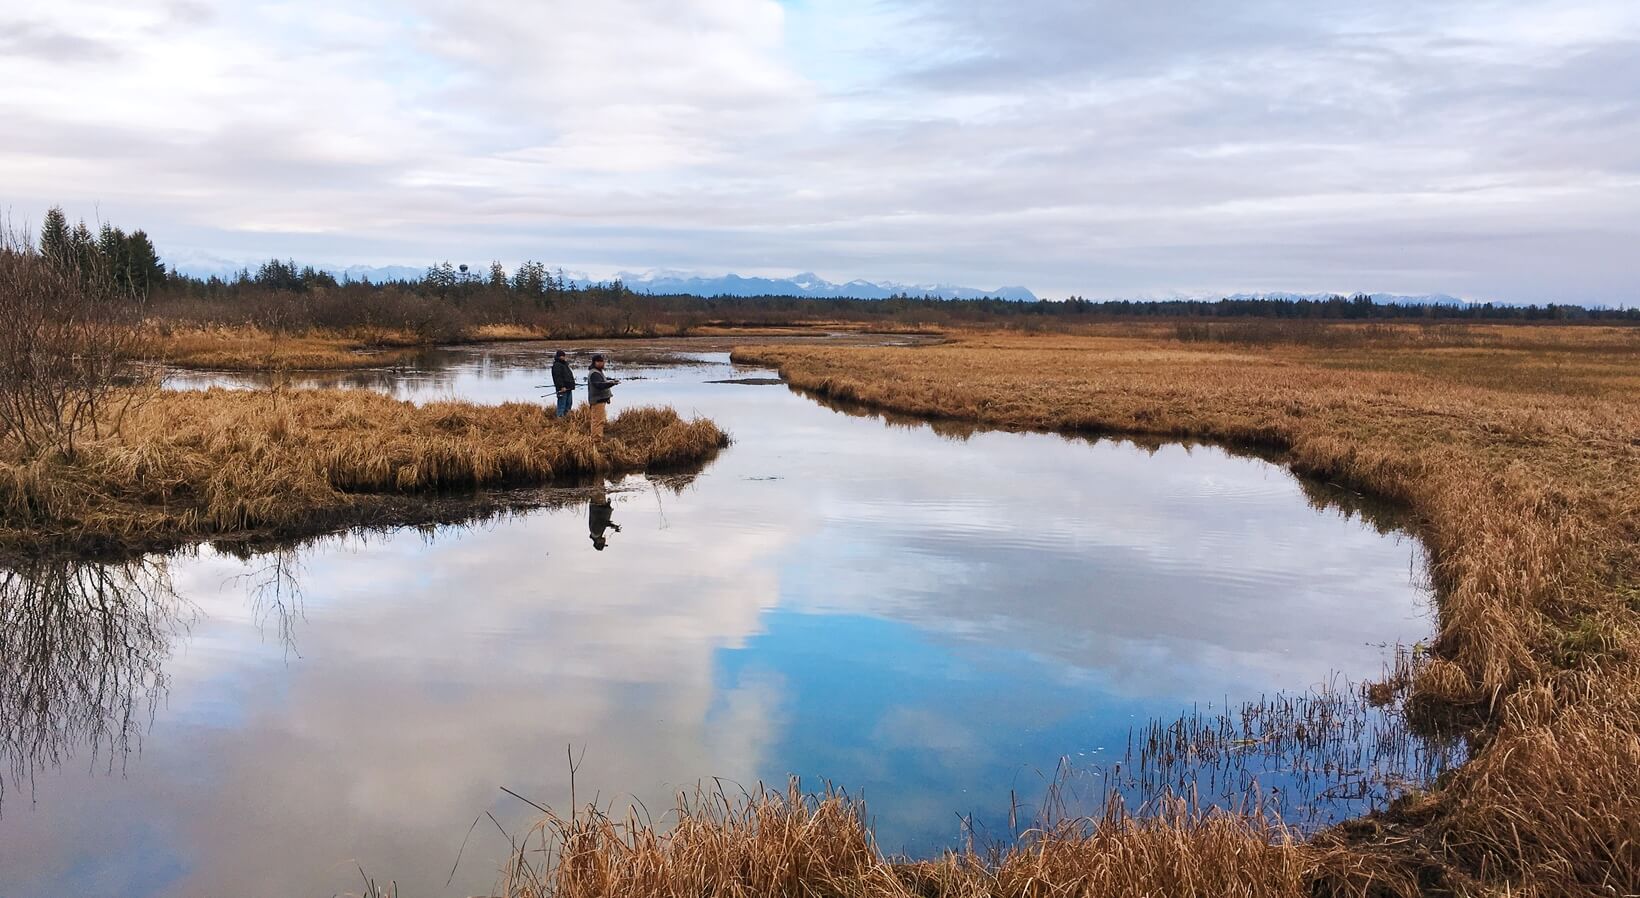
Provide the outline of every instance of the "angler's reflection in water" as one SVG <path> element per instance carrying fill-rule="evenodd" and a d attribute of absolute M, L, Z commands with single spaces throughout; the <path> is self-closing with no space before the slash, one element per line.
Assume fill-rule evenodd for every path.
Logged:
<path fill-rule="evenodd" d="M 33 561 L 0 571 L 0 752 L 10 769 L 0 773 L 0 799 L 7 785 L 31 784 L 36 774 L 71 759 L 78 751 L 89 749 L 94 760 L 112 771 L 136 748 L 168 684 L 161 666 L 170 653 L 173 638 L 186 631 L 194 616 L 193 606 L 176 595 L 165 559 L 146 559 L 124 564 L 96 564 L 65 560 Z"/>
<path fill-rule="evenodd" d="M 604 487 L 601 485 L 596 488 L 590 501 L 588 513 L 590 538 L 595 549 L 602 552 L 607 546 L 607 530 L 621 531 L 621 526 L 612 521 L 613 506 Z"/>

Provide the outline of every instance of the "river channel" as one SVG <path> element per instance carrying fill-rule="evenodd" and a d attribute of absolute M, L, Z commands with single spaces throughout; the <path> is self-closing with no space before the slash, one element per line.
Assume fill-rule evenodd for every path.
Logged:
<path fill-rule="evenodd" d="M 716 352 L 632 350 L 611 346 L 616 407 L 658 403 L 715 420 L 735 442 L 694 477 L 630 477 L 601 487 L 532 492 L 540 507 L 456 525 L 335 535 L 242 558 L 207 547 L 121 566 L 47 565 L 5 573 L 8 624 L 31 609 L 123 597 L 118 634 L 98 636 L 38 678 L 63 692 L 51 710 L 5 708 L 0 826 L 0 896 L 328 895 L 362 888 L 359 869 L 411 896 L 488 894 L 510 846 L 499 830 L 522 832 L 538 813 L 504 788 L 542 804 L 568 805 L 573 755 L 577 797 L 622 809 L 635 799 L 660 816 L 680 788 L 831 783 L 865 799 L 884 851 L 919 855 L 958 845 L 967 831 L 1006 832 L 1011 805 L 1038 800 L 1063 763 L 1093 777 L 1122 761 L 1135 731 L 1151 722 L 1379 676 L 1395 647 L 1429 639 L 1433 615 L 1420 546 L 1392 513 L 1330 485 L 1304 482 L 1273 461 L 1208 445 L 1154 444 L 931 426 L 822 404 Z M 550 347 L 523 344 L 450 349 L 406 369 L 296 379 L 298 384 L 353 385 L 418 400 L 539 401 Z M 1315 826 L 1369 809 L 1376 793 L 1286 797 L 1295 816 Z M 172 387 L 256 385 L 235 375 L 184 374 Z"/>

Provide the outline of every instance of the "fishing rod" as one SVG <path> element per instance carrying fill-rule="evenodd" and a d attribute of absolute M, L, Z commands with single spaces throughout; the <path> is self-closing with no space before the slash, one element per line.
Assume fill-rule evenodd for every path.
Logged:
<path fill-rule="evenodd" d="M 540 385 L 534 385 L 533 388 L 538 389 L 550 389 L 554 392 L 550 394 L 543 394 L 543 398 L 547 395 L 557 395 L 557 388 L 556 384 L 542 384 Z M 571 391 L 577 387 L 585 386 L 584 382 L 572 380 Z"/>

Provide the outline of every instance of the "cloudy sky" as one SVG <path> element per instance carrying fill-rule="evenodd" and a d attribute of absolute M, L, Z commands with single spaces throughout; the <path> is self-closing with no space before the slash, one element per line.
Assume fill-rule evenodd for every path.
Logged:
<path fill-rule="evenodd" d="M 172 261 L 290 257 L 329 265 L 537 259 L 596 274 L 657 268 L 997 285 L 1022 284 L 1046 295 L 1118 296 L 1277 290 L 1445 292 L 1476 299 L 1634 304 L 1640 294 L 1640 10 L 1635 0 L 1394 0 L 1331 5 L 1289 0 L 1122 2 L 1114 0 L 615 0 L 560 2 L 326 0 L 261 3 L 0 0 L 0 207 L 25 224 L 59 202 L 73 215 L 147 228 Z"/>

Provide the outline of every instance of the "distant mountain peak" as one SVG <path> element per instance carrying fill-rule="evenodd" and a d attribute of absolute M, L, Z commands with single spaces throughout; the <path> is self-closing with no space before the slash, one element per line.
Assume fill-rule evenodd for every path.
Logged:
<path fill-rule="evenodd" d="M 641 274 L 622 272 L 617 276 L 630 288 L 657 294 L 678 294 L 708 296 L 741 296 L 772 295 L 823 298 L 881 299 L 897 295 L 926 296 L 950 299 L 1002 299 L 1034 302 L 1037 298 L 1027 287 L 1011 286 L 988 290 L 945 284 L 906 284 L 855 279 L 842 283 L 831 282 L 810 271 L 779 278 L 740 275 L 732 273 L 714 277 L 675 271 L 652 271 Z"/>

